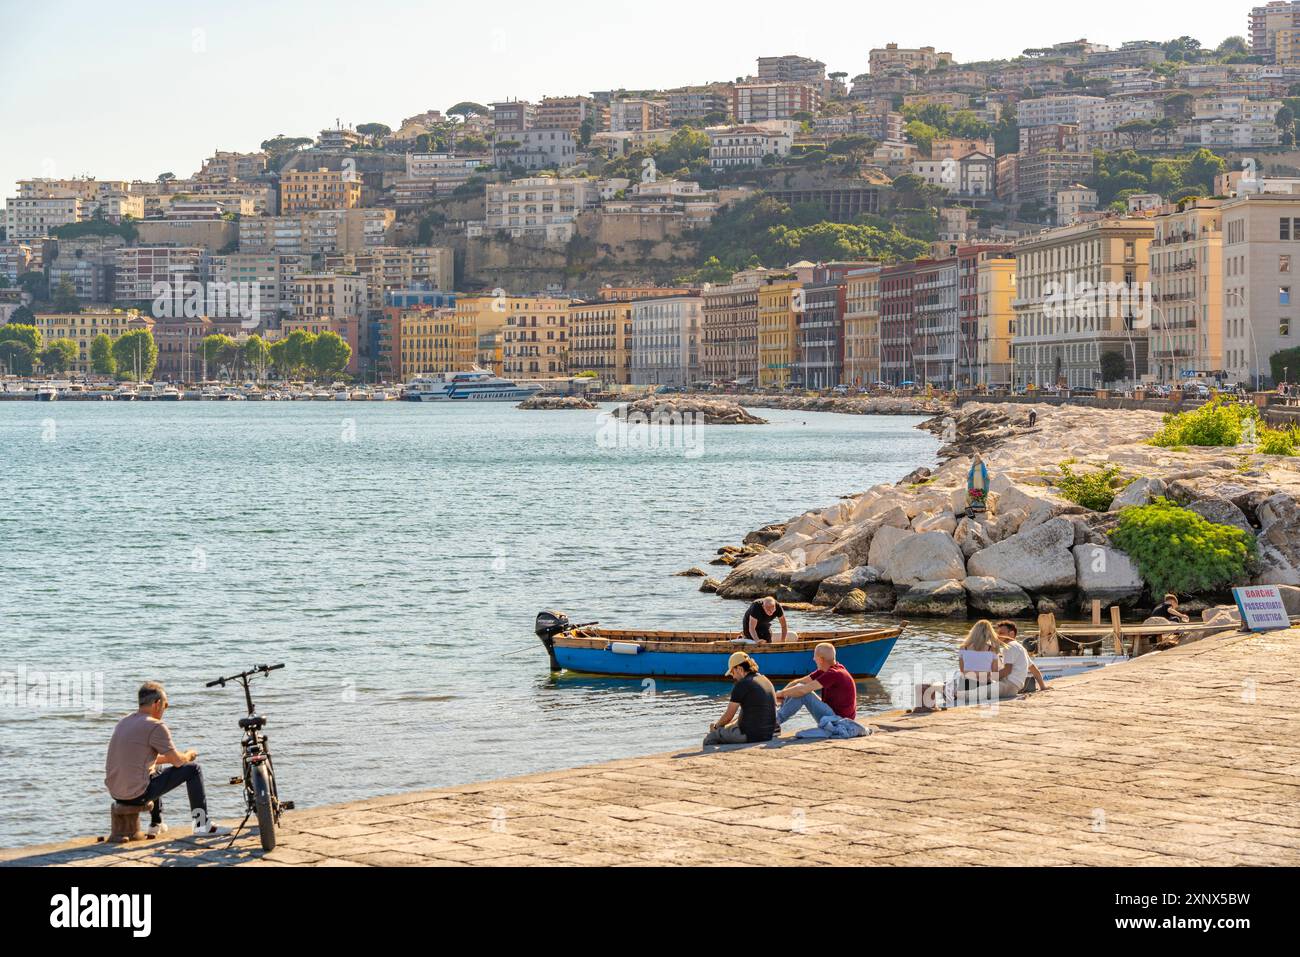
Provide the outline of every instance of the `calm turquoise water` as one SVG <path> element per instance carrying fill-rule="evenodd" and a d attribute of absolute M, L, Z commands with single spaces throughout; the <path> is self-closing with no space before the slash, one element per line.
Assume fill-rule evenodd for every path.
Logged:
<path fill-rule="evenodd" d="M 593 412 L 524 412 L 507 405 L 449 407 L 400 403 L 58 403 L 0 402 L 0 468 L 7 505 L 0 513 L 0 671 L 90 673 L 82 696 L 72 683 L 55 702 L 0 691 L 0 847 L 45 842 L 107 829 L 102 754 L 115 719 L 133 707 L 135 687 L 145 678 L 164 681 L 173 703 L 167 718 L 179 746 L 199 749 L 215 816 L 239 816 L 240 789 L 223 783 L 237 773 L 239 691 L 202 688 L 204 681 L 266 661 L 287 663 L 255 692 L 277 757 L 281 795 L 303 806 L 535 771 L 672 748 L 694 748 L 725 702 L 726 685 L 553 678 L 531 625 L 537 610 L 559 607 L 584 622 L 706 629 L 736 627 L 744 606 L 697 592 L 698 579 L 670 577 L 755 528 L 933 463 L 937 441 L 906 418 L 767 411 L 771 426 L 703 428 L 700 451 L 601 448 Z M 884 679 L 861 685 L 862 708 L 884 710 L 917 668 L 950 661 L 953 629 L 940 624 L 909 632 L 894 651 Z M 792 615 L 796 629 L 828 625 L 831 616 Z M 183 793 L 167 812 L 174 825 L 186 821 Z M 97 681 L 102 681 L 102 713 L 94 713 Z"/>

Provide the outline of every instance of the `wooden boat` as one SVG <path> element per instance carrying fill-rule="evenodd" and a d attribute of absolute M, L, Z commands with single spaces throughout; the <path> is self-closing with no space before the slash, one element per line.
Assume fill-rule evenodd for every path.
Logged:
<path fill-rule="evenodd" d="M 906 624 L 884 629 L 807 632 L 799 632 L 797 641 L 757 644 L 741 642 L 735 632 L 701 631 L 620 630 L 595 627 L 598 623 L 572 624 L 563 613 L 543 612 L 537 616 L 535 630 L 550 658 L 551 670 L 615 676 L 680 678 L 725 680 L 728 658 L 734 651 L 743 650 L 755 657 L 761 673 L 776 680 L 800 677 L 816 670 L 812 652 L 817 643 L 828 642 L 836 647 L 837 660 L 858 679 L 877 675 Z"/>

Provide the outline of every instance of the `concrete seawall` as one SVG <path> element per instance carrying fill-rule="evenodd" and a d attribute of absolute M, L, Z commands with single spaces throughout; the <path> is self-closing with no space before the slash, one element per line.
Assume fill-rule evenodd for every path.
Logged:
<path fill-rule="evenodd" d="M 1300 722 L 1294 710 L 1295 675 L 1300 671 L 1300 628 L 1284 632 L 1216 637 L 1055 683 L 1051 691 L 989 709 L 965 708 L 927 716 L 883 715 L 872 721 L 875 734 L 846 741 L 779 741 L 702 753 L 692 742 L 681 751 L 522 777 L 307 809 L 286 814 L 279 848 L 263 857 L 253 836 L 207 842 L 188 838 L 112 846 L 85 841 L 0 852 L 5 866 L 278 865 L 642 865 L 661 864 L 1300 865 Z"/>

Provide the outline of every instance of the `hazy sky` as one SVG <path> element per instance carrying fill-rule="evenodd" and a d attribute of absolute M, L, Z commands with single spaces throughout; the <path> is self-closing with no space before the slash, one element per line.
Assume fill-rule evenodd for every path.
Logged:
<path fill-rule="evenodd" d="M 1131 39 L 1165 40 L 1186 32 L 1210 46 L 1246 32 L 1250 2 L 1192 6 L 1182 3 L 1103 0 L 1077 4 L 1008 0 L 992 5 L 946 0 L 887 4 L 761 0 L 725 4 L 660 0 L 642 4 L 603 0 L 419 3 L 394 0 L 283 2 L 157 0 L 25 2 L 0 0 L 0 197 L 11 195 L 17 178 L 90 174 L 103 178 L 152 178 L 165 171 L 188 177 L 214 149 L 249 151 L 274 134 L 313 135 L 326 126 L 377 121 L 396 127 L 404 117 L 464 100 L 527 99 L 621 87 L 661 87 L 732 78 L 754 72 L 756 56 L 795 53 L 824 60 L 831 71 L 865 72 L 869 48 L 889 42 L 951 50 L 959 61 L 1013 56 L 1023 49 L 1082 37 L 1114 46 Z"/>

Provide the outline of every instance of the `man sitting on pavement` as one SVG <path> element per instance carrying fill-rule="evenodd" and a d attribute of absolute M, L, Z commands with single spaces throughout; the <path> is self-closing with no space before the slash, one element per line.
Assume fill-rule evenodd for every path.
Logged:
<path fill-rule="evenodd" d="M 162 821 L 161 796 L 183 784 L 187 789 L 195 835 L 216 836 L 230 833 L 229 828 L 220 827 L 209 820 L 205 789 L 196 750 L 178 751 L 162 716 L 168 706 L 168 699 L 161 684 L 149 680 L 138 689 L 138 710 L 122 718 L 115 727 L 107 751 L 105 784 L 111 796 L 120 804 L 143 805 L 152 801 L 151 822 L 145 833 L 151 838 L 168 829 Z M 164 770 L 159 770 L 158 764 L 170 765 Z"/>
<path fill-rule="evenodd" d="M 813 653 L 817 670 L 790 683 L 775 696 L 779 706 L 777 717 L 778 725 L 783 724 L 802 708 L 806 708 L 816 723 L 829 716 L 852 719 L 856 718 L 857 688 L 853 677 L 836 659 L 836 648 L 830 643 L 819 643 Z"/>
<path fill-rule="evenodd" d="M 1001 697 L 1009 697 L 1019 693 L 1025 686 L 1027 678 L 1032 675 L 1036 683 L 1037 690 L 1051 690 L 1041 672 L 1033 662 L 1028 651 L 1018 640 L 1018 629 L 1015 623 L 1009 620 L 1002 620 L 996 624 L 997 636 L 1003 644 L 1002 652 L 1005 663 L 999 673 L 999 692 Z"/>
<path fill-rule="evenodd" d="M 735 682 L 728 705 L 719 721 L 712 724 L 703 742 L 704 747 L 721 744 L 750 743 L 772 740 L 776 733 L 776 695 L 770 680 L 760 674 L 757 662 L 745 652 L 737 651 L 730 656 L 726 674 Z"/>

